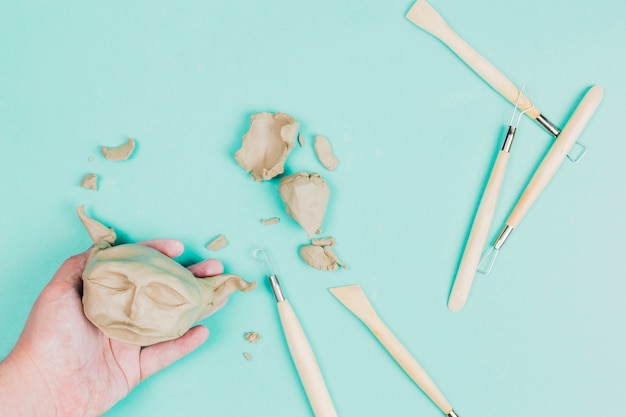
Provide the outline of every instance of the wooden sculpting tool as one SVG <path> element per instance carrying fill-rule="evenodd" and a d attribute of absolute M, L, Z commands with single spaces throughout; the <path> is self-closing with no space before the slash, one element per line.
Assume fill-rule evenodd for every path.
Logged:
<path fill-rule="evenodd" d="M 451 311 L 459 311 L 466 303 L 476 272 L 492 221 L 509 158 L 512 145 L 522 115 L 531 110 L 533 106 L 521 111 L 517 117 L 517 121 L 514 126 L 514 121 L 518 111 L 519 101 L 518 97 L 503 144 L 497 156 L 474 219 L 448 301 L 448 306 Z M 521 93 L 526 89 L 522 86 Z"/>
<path fill-rule="evenodd" d="M 290 353 L 312 409 L 315 417 L 337 417 L 337 413 L 312 350 L 304 332 L 291 306 L 284 296 L 270 258 L 265 249 L 259 248 L 254 251 L 254 256 L 266 269 L 272 290 L 276 299 L 280 318 L 283 329 Z M 264 254 L 262 259 L 259 255 Z"/>
<path fill-rule="evenodd" d="M 586 93 L 564 128 L 555 141 L 537 169 L 507 220 L 505 225 L 497 239 L 480 261 L 478 270 L 483 273 L 488 274 L 491 270 L 499 251 L 511 233 L 520 223 L 525 215 L 544 189 L 558 169 L 576 140 L 594 113 L 603 98 L 603 89 L 599 86 L 593 86 Z"/>
<path fill-rule="evenodd" d="M 425 31 L 437 38 L 449 48 L 488 84 L 505 98 L 513 104 L 519 99 L 519 108 L 529 108 L 532 104 L 509 79 L 484 57 L 474 49 L 449 27 L 446 22 L 426 0 L 417 0 L 406 15 L 407 19 Z M 541 113 L 535 106 L 527 115 L 536 121 L 555 138 L 560 134 L 560 130 Z M 577 148 L 568 155 L 573 162 L 580 160 L 586 152 L 587 147 L 575 141 L 579 138 L 574 138 Z"/>
<path fill-rule="evenodd" d="M 358 284 L 340 287 L 330 288 L 329 291 L 346 307 L 364 323 L 377 338 L 394 359 L 419 387 L 435 404 L 447 417 L 458 417 L 449 403 L 425 371 L 382 321 L 373 308 L 366 295 Z"/>

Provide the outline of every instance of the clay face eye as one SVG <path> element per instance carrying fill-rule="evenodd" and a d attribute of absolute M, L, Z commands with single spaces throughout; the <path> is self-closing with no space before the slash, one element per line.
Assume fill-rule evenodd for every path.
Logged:
<path fill-rule="evenodd" d="M 117 291 L 124 291 L 131 288 L 132 284 L 125 275 L 117 273 L 108 273 L 106 276 L 89 278 L 91 282 L 105 288 Z"/>
<path fill-rule="evenodd" d="M 176 308 L 188 304 L 187 299 L 181 294 L 175 290 L 165 285 L 158 283 L 152 283 L 145 286 L 143 290 L 145 295 L 146 295 L 156 303 L 163 307 L 170 308 Z"/>

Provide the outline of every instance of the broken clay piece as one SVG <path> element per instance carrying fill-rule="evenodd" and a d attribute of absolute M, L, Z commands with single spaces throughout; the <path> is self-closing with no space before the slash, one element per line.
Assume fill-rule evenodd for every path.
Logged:
<path fill-rule="evenodd" d="M 250 130 L 243 137 L 242 146 L 235 154 L 235 158 L 241 167 L 251 174 L 256 181 L 268 180 L 284 172 L 284 164 L 289 154 L 295 145 L 296 136 L 299 128 L 299 123 L 291 116 L 285 113 L 270 113 L 265 112 L 254 114 L 251 118 Z"/>
<path fill-rule="evenodd" d="M 315 136 L 314 144 L 314 148 L 318 158 L 324 167 L 333 172 L 337 167 L 339 163 L 338 159 L 333 152 L 330 143 L 326 137 L 321 135 Z"/>
<path fill-rule="evenodd" d="M 300 147 L 304 147 L 305 143 L 304 137 L 303 137 L 302 133 L 299 133 L 298 136 L 298 142 L 300 146 Z"/>
<path fill-rule="evenodd" d="M 299 253 L 302 260 L 312 267 L 317 269 L 329 271 L 336 271 L 340 267 L 347 269 L 347 266 L 341 262 L 335 254 L 330 246 L 320 246 L 311 244 L 301 246 Z"/>
<path fill-rule="evenodd" d="M 256 287 L 256 283 L 251 283 L 234 274 L 223 274 L 206 278 L 197 278 L 186 268 L 157 250 L 147 246 L 136 244 L 114 245 L 116 238 L 114 230 L 87 216 L 81 205 L 76 211 L 95 244 L 88 257 L 83 274 L 83 294 L 82 299 L 85 316 L 108 337 L 126 343 L 141 346 L 146 346 L 180 337 L 197 321 L 207 316 L 216 308 L 224 304 L 229 295 L 238 290 L 249 291 Z"/>
<path fill-rule="evenodd" d="M 246 332 L 244 335 L 245 340 L 253 344 L 257 342 L 261 339 L 261 337 L 257 332 L 251 331 L 250 332 Z"/>
<path fill-rule="evenodd" d="M 270 225 L 278 223 L 281 220 L 277 217 L 273 217 L 271 218 L 263 219 L 261 220 L 262 224 L 266 225 Z"/>
<path fill-rule="evenodd" d="M 130 157 L 133 152 L 135 148 L 135 142 L 133 138 L 128 138 L 127 142 L 119 146 L 113 147 L 102 146 L 101 151 L 103 155 L 107 160 L 114 161 L 119 161 L 126 160 Z"/>
<path fill-rule="evenodd" d="M 311 244 L 313 245 L 320 246 L 335 246 L 336 242 L 334 237 L 324 237 L 322 238 L 315 238 L 311 240 Z"/>
<path fill-rule="evenodd" d="M 221 234 L 214 239 L 209 243 L 206 246 L 206 248 L 212 251 L 216 251 L 221 249 L 227 246 L 229 243 L 225 235 Z"/>
<path fill-rule="evenodd" d="M 316 234 L 321 233 L 321 228 L 330 195 L 330 191 L 325 181 L 319 174 L 313 173 L 300 172 L 283 178 L 280 182 L 279 187 L 279 193 L 284 203 L 286 212 L 297 222 L 299 223 L 306 232 L 309 238 Z"/>
<path fill-rule="evenodd" d="M 251 361 L 252 359 L 252 355 L 250 353 L 246 352 L 243 353 L 244 358 L 248 361 Z"/>
<path fill-rule="evenodd" d="M 98 187 L 98 179 L 97 175 L 92 173 L 89 173 L 85 175 L 81 181 L 81 188 L 90 189 L 94 191 L 97 191 Z"/>

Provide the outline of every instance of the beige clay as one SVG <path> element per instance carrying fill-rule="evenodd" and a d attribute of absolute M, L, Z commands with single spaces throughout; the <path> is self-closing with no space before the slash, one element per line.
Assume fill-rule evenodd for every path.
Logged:
<path fill-rule="evenodd" d="M 292 117 L 285 113 L 277 113 L 273 114 L 264 112 L 252 115 L 249 131 L 243 136 L 242 147 L 235 153 L 235 158 L 241 167 L 251 174 L 256 181 L 268 180 L 284 172 L 284 164 L 289 154 L 294 147 L 300 124 Z"/>
<path fill-rule="evenodd" d="M 266 225 L 270 225 L 278 223 L 280 220 L 281 219 L 277 217 L 273 217 L 271 218 L 263 219 L 261 220 L 262 224 Z"/>
<path fill-rule="evenodd" d="M 325 136 L 319 135 L 315 137 L 314 144 L 314 148 L 318 158 L 324 167 L 333 172 L 337 167 L 339 163 L 338 159 L 333 152 L 332 148 L 329 141 Z"/>
<path fill-rule="evenodd" d="M 329 246 L 324 247 L 313 244 L 309 245 L 304 245 L 300 248 L 299 253 L 300 257 L 310 266 L 317 269 L 329 271 L 336 271 L 340 266 L 347 270 L 347 266 L 341 262 Z"/>
<path fill-rule="evenodd" d="M 209 243 L 206 246 L 206 248 L 212 251 L 216 251 L 221 249 L 227 246 L 229 243 L 225 235 L 221 234 L 214 239 Z"/>
<path fill-rule="evenodd" d="M 224 274 L 208 278 L 196 278 L 189 270 L 155 249 L 137 244 L 125 244 L 114 246 L 116 235 L 114 231 L 86 215 L 82 205 L 76 211 L 95 244 L 88 258 L 83 275 L 83 306 L 86 317 L 108 337 L 129 344 L 145 346 L 176 338 L 184 334 L 197 321 L 207 316 L 218 306 L 223 305 L 229 295 L 237 290 L 248 291 L 256 287 L 256 283 L 250 283 L 235 275 Z"/>
<path fill-rule="evenodd" d="M 300 172 L 286 177 L 282 179 L 279 185 L 279 193 L 284 203 L 286 212 L 297 222 L 300 224 L 310 238 L 317 234 L 321 233 L 321 228 L 330 195 L 330 191 L 325 181 L 319 174 L 313 173 Z"/>
<path fill-rule="evenodd" d="M 128 138 L 127 142 L 121 145 L 116 147 L 112 147 L 102 146 L 101 151 L 103 155 L 107 160 L 114 161 L 119 161 L 126 160 L 130 157 L 133 152 L 135 148 L 135 142 L 133 138 Z"/>
<path fill-rule="evenodd" d="M 97 175 L 92 173 L 87 173 L 83 178 L 81 182 L 81 187 L 83 188 L 90 189 L 94 191 L 97 191 L 98 187 L 98 179 Z"/>
<path fill-rule="evenodd" d="M 244 336 L 245 340 L 253 344 L 257 342 L 261 339 L 261 335 L 256 332 L 252 331 L 248 332 L 246 332 Z"/>
<path fill-rule="evenodd" d="M 314 238 L 310 241 L 312 245 L 321 246 L 335 246 L 336 242 L 334 237 L 324 237 L 322 238 Z"/>

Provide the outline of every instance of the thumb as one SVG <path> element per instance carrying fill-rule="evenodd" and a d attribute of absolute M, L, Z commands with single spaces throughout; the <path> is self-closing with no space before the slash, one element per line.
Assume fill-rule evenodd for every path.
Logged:
<path fill-rule="evenodd" d="M 140 380 L 143 380 L 173 363 L 179 359 L 193 351 L 205 342 L 209 335 L 209 329 L 201 324 L 192 328 L 179 338 L 149 346 L 141 350 L 140 357 Z"/>
<path fill-rule="evenodd" d="M 52 278 L 49 284 L 55 286 L 59 286 L 63 287 L 68 286 L 75 288 L 79 288 L 82 281 L 82 274 L 87 260 L 91 251 L 91 248 L 84 252 L 73 256 L 67 259 L 59 268 Z"/>

